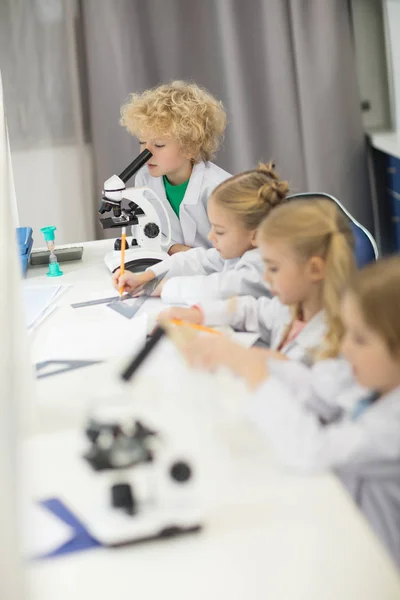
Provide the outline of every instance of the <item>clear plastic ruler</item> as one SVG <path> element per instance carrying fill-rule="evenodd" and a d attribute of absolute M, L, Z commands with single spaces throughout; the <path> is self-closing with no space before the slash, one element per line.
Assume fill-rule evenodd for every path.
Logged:
<path fill-rule="evenodd" d="M 120 298 L 115 299 L 106 306 L 116 311 L 130 320 L 140 309 L 156 288 L 164 277 L 165 276 L 158 276 L 143 286 L 140 292 L 140 295 L 135 297 L 129 296 L 128 298 L 122 297 L 123 300 L 129 300 L 129 302 L 122 302 Z"/>

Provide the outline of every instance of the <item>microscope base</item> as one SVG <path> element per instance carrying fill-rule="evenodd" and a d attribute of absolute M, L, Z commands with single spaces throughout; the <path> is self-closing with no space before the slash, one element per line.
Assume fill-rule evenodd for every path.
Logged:
<path fill-rule="evenodd" d="M 118 509 L 97 506 L 88 511 L 76 512 L 77 516 L 81 519 L 90 535 L 103 545 L 113 547 L 172 537 L 189 533 L 199 532 L 202 528 L 202 521 L 200 511 L 188 506 L 186 507 L 180 506 L 175 508 L 169 507 L 142 506 L 137 513 L 132 516 L 126 514 Z"/>
<path fill-rule="evenodd" d="M 145 271 L 149 267 L 170 257 L 166 252 L 160 250 L 140 249 L 133 248 L 125 251 L 125 269 L 136 273 Z M 105 257 L 105 263 L 108 269 L 113 272 L 120 267 L 121 257 L 121 251 L 111 251 Z"/>

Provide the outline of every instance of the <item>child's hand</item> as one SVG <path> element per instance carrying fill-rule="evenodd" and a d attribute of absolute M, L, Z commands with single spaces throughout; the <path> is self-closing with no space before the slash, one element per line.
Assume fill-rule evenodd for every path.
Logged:
<path fill-rule="evenodd" d="M 283 354 L 283 353 L 276 350 L 267 349 L 259 348 L 258 350 L 264 354 L 266 360 L 270 359 L 286 361 L 289 360 L 287 356 Z"/>
<path fill-rule="evenodd" d="M 185 346 L 185 355 L 190 365 L 194 367 L 199 367 L 214 372 L 219 366 L 226 366 L 236 372 L 238 365 L 244 354 L 244 348 L 233 342 L 226 337 L 222 336 L 196 336 L 196 338 Z"/>
<path fill-rule="evenodd" d="M 200 325 L 202 323 L 203 317 L 201 311 L 197 308 L 188 308 L 172 307 L 160 313 L 157 318 L 158 322 L 162 323 L 163 321 L 168 320 L 176 319 Z"/>
<path fill-rule="evenodd" d="M 122 288 L 124 292 L 129 292 L 127 293 L 133 294 L 137 291 L 139 287 L 154 279 L 155 275 L 152 271 L 146 271 L 145 273 L 135 274 L 129 271 L 125 271 L 123 275 L 120 275 L 120 268 L 112 275 L 112 282 L 114 287 L 118 290 Z"/>
<path fill-rule="evenodd" d="M 188 361 L 192 366 L 199 367 L 212 372 L 223 366 L 228 368 L 232 371 L 246 380 L 250 388 L 256 388 L 268 375 L 265 352 L 259 349 L 247 349 L 223 336 L 195 336 L 197 337 L 186 345 L 184 351 L 186 357 Z"/>

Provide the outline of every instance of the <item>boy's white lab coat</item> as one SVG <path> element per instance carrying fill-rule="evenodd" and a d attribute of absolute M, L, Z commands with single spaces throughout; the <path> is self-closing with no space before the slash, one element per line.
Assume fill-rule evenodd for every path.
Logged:
<path fill-rule="evenodd" d="M 205 302 L 201 303 L 200 307 L 203 313 L 205 325 L 231 325 L 235 330 L 259 333 L 262 340 L 272 349 L 278 349 L 286 329 L 292 320 L 292 316 L 290 308 L 282 304 L 276 297 L 272 298 L 263 297 L 257 299 L 247 296 L 225 301 Z M 309 363 L 313 361 L 313 351 L 322 345 L 327 328 L 324 310 L 319 312 L 311 319 L 294 339 L 280 350 L 291 359 Z"/>
<path fill-rule="evenodd" d="M 171 222 L 172 238 L 170 245 L 165 249 L 168 250 L 173 244 L 184 244 L 191 247 L 199 247 L 210 248 L 211 244 L 207 237 L 210 230 L 210 225 L 207 213 L 207 202 L 212 192 L 217 185 L 231 176 L 228 172 L 208 161 L 198 163 L 194 165 L 180 209 L 180 217 L 177 217 L 166 197 L 165 189 L 162 177 L 152 177 L 146 165 L 138 171 L 135 181 L 135 187 L 146 186 L 152 189 L 163 203 Z M 162 232 L 166 237 L 168 229 L 164 214 L 154 199 L 148 198 L 153 204 L 160 218 Z"/>
<path fill-rule="evenodd" d="M 177 253 L 165 260 L 149 268 L 157 276 L 164 274 L 168 280 L 164 284 L 161 296 L 162 300 L 169 304 L 179 303 L 192 304 L 205 300 L 225 299 L 238 295 L 250 295 L 257 298 L 261 296 L 269 296 L 269 289 L 263 280 L 265 268 L 258 249 L 253 249 L 246 252 L 239 258 L 224 260 L 216 249 L 194 248 L 188 251 Z"/>
<path fill-rule="evenodd" d="M 309 472 L 327 469 L 335 469 L 337 473 L 369 520 L 376 532 L 384 541 L 400 566 L 400 387 L 371 404 L 355 420 L 353 415 L 356 404 L 368 395 L 367 391 L 356 384 L 348 364 L 342 359 L 318 361 L 310 370 L 300 363 L 269 361 L 270 377 L 253 395 L 246 410 L 248 418 L 263 432 L 283 463 L 304 472 Z"/>

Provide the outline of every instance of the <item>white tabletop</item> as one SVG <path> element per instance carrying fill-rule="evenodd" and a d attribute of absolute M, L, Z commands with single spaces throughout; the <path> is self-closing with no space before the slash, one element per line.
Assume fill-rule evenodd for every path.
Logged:
<path fill-rule="evenodd" d="M 371 145 L 375 148 L 385 153 L 393 156 L 400 159 L 400 132 L 371 132 L 369 135 L 371 141 Z"/>
<path fill-rule="evenodd" d="M 107 240 L 86 242 L 75 245 L 84 247 L 82 258 L 83 259 L 59 264 L 64 274 L 63 276 L 55 279 L 45 277 L 48 270 L 47 265 L 43 266 L 33 266 L 29 265 L 26 275 L 26 279 L 34 279 L 36 283 L 40 281 L 45 282 L 52 282 L 56 281 L 60 283 L 74 283 L 78 281 L 82 284 L 88 277 L 91 280 L 99 279 L 105 281 L 109 281 L 109 273 L 104 263 L 104 257 L 106 253 L 113 250 L 114 240 L 108 238 Z M 60 248 L 69 247 L 68 246 L 60 246 Z"/>
<path fill-rule="evenodd" d="M 111 275 L 104 263 L 104 255 L 113 248 L 113 240 L 82 243 L 84 250 L 82 260 L 60 264 L 64 276 L 56 278 L 47 278 L 47 266 L 39 267 L 29 267 L 25 285 L 39 285 L 48 286 L 61 285 L 68 286 L 63 294 L 57 298 L 55 303 L 57 307 L 30 336 L 32 361 L 36 363 L 45 358 L 42 353 L 44 346 L 48 352 L 48 336 L 63 325 L 70 309 L 71 303 L 85 301 L 91 298 L 112 296 L 115 292 L 111 284 Z M 85 410 L 84 400 L 96 386 L 102 386 L 102 390 L 114 387 L 115 374 L 121 362 L 113 360 L 109 365 L 96 365 L 57 376 L 38 380 L 35 389 L 37 417 L 34 427 L 36 433 L 48 432 L 78 426 Z M 124 336 L 124 330 L 129 322 L 117 313 L 108 309 L 103 305 L 97 309 L 100 315 L 105 314 L 108 322 L 115 323 L 115 337 Z M 161 301 L 155 298 L 147 300 L 145 305 L 138 314 L 145 312 L 155 314 L 161 309 Z M 79 318 L 84 319 L 93 315 L 93 309 L 82 308 L 75 311 Z M 59 358 L 56 347 L 53 358 Z M 64 358 L 74 359 L 73 355 Z M 118 366 L 114 367 L 115 362 Z"/>
<path fill-rule="evenodd" d="M 111 550 L 99 549 L 37 563 L 30 568 L 29 577 L 33 600 L 69 600 L 73 598 L 92 598 L 98 600 L 129 597 L 133 592 L 147 599 L 170 598 L 175 600 L 232 599 L 333 600 L 394 600 L 399 598 L 400 584 L 395 570 L 356 509 L 332 476 L 301 478 L 287 475 L 277 468 L 265 448 L 259 447 L 238 448 L 220 461 L 221 476 L 210 494 L 204 531 L 181 539 Z M 57 496 L 67 501 L 74 499 L 90 487 L 90 478 L 77 454 L 76 433 L 65 433 L 35 439 L 28 446 L 29 464 L 34 466 L 34 488 L 36 497 Z"/>
<path fill-rule="evenodd" d="M 28 570 L 32 600 L 103 599 L 131 597 L 185 599 L 242 599 L 255 598 L 326 600 L 394 600 L 400 597 L 400 579 L 386 553 L 340 485 L 332 475 L 301 477 L 286 473 L 276 464 L 265 441 L 236 419 L 235 402 L 246 398 L 242 388 L 237 382 L 222 378 L 210 386 L 202 374 L 186 373 L 183 364 L 172 348 L 164 345 L 128 387 L 123 387 L 115 375 L 120 369 L 120 359 L 101 365 L 42 380 L 36 384 L 36 401 L 40 417 L 37 432 L 48 431 L 25 442 L 26 472 L 34 498 L 58 497 L 73 505 L 82 494 L 90 494 L 94 475 L 88 472 L 80 458 L 82 438 L 79 427 L 93 397 L 112 398 L 128 395 L 136 404 L 139 413 L 172 431 L 186 431 L 187 441 L 202 460 L 200 471 L 207 474 L 201 498 L 205 511 L 205 528 L 202 533 L 175 540 L 113 550 L 99 549 L 32 564 Z M 103 256 L 113 242 L 86 243 L 83 262 L 61 265 L 65 275 L 58 282 L 75 284 L 58 301 L 66 304 L 81 298 L 95 286 L 106 287 L 111 279 L 103 264 Z M 33 349 L 38 353 L 41 341 L 57 320 L 57 310 L 39 328 L 33 341 Z M 43 268 L 28 271 L 28 277 L 36 282 L 48 283 Z M 224 416 L 222 395 L 232 401 L 233 410 Z"/>

